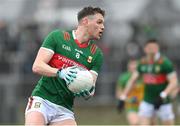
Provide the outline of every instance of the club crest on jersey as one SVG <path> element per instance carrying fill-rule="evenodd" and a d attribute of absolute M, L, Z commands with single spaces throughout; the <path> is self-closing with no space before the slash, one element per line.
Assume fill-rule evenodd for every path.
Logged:
<path fill-rule="evenodd" d="M 63 43 L 62 48 L 68 51 L 71 51 L 71 48 L 68 46 L 64 44 Z"/>
<path fill-rule="evenodd" d="M 88 56 L 87 62 L 90 63 L 92 62 L 92 58 L 94 58 L 92 56 Z"/>
<path fill-rule="evenodd" d="M 40 102 L 36 102 L 34 106 L 34 108 L 40 108 L 41 103 Z"/>

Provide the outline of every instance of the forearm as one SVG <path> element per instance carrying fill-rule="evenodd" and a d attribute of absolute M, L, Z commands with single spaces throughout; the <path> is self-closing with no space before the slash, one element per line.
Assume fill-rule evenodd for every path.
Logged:
<path fill-rule="evenodd" d="M 170 83 L 169 83 L 167 87 L 163 92 L 164 92 L 168 95 L 171 94 L 172 91 L 173 93 L 174 89 L 175 91 L 178 86 L 177 82 L 172 82 Z"/>
<path fill-rule="evenodd" d="M 54 68 L 43 62 L 38 62 L 40 63 L 34 63 L 33 68 L 32 67 L 33 72 L 41 75 L 51 77 L 55 77 L 57 73 L 58 69 L 56 68 Z"/>
<path fill-rule="evenodd" d="M 132 76 L 129 80 L 126 86 L 122 95 L 127 96 L 132 89 L 135 83 L 135 82 L 139 75 L 138 72 L 134 72 L 132 75 Z"/>
<path fill-rule="evenodd" d="M 178 89 L 178 82 L 176 73 L 175 72 L 170 75 L 168 77 L 169 84 L 168 85 L 163 92 L 166 94 L 164 95 L 169 95 L 175 90 L 176 90 L 177 87 Z"/>
<path fill-rule="evenodd" d="M 129 80 L 124 90 L 122 95 L 123 95 L 127 96 L 132 89 L 132 88 L 135 83 L 133 82 L 135 81 L 131 79 L 130 82 Z"/>
<path fill-rule="evenodd" d="M 97 76 L 99 75 L 95 74 L 91 69 L 90 72 L 92 74 L 94 86 L 96 84 Z"/>

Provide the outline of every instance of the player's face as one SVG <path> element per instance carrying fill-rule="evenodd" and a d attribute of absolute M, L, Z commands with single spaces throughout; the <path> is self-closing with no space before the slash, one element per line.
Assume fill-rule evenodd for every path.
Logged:
<path fill-rule="evenodd" d="M 145 53 L 148 55 L 154 55 L 159 52 L 159 48 L 158 44 L 154 43 L 150 43 L 146 45 L 144 49 Z"/>
<path fill-rule="evenodd" d="M 134 72 L 136 69 L 137 64 L 136 61 L 130 61 L 130 64 L 129 62 L 128 67 L 129 71 Z"/>
<path fill-rule="evenodd" d="M 87 28 L 90 39 L 100 39 L 104 30 L 104 18 L 101 14 L 97 13 L 98 14 L 88 16 L 88 23 Z"/>

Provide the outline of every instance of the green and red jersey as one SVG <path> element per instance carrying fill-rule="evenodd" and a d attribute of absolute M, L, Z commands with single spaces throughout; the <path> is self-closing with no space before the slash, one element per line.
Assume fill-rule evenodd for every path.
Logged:
<path fill-rule="evenodd" d="M 160 56 L 157 60 L 148 60 L 146 57 L 141 59 L 139 62 L 137 69 L 137 70 L 141 76 L 142 74 L 143 81 L 145 85 L 144 94 L 144 101 L 148 102 L 153 104 L 155 101 L 156 97 L 158 97 L 162 91 L 166 88 L 169 82 L 168 81 L 168 76 L 170 76 L 170 74 L 174 72 L 173 64 L 172 63 L 168 58 L 164 56 Z M 169 98 L 168 100 L 167 98 L 166 103 L 170 102 Z"/>
<path fill-rule="evenodd" d="M 55 30 L 48 35 L 44 41 L 41 48 L 43 48 L 50 51 L 54 54 L 50 61 L 49 60 L 49 65 L 52 67 L 60 69 L 63 68 L 76 65 L 77 66 L 81 66 L 87 69 L 96 74 L 98 74 L 99 71 L 103 61 L 103 55 L 101 50 L 96 45 L 94 41 L 90 41 L 86 43 L 80 44 L 76 38 L 74 32 L 75 31 L 65 31 Z M 32 93 L 32 96 L 38 96 L 48 100 L 58 105 L 64 106 L 68 109 L 72 110 L 73 105 L 74 97 L 73 93 L 68 89 L 65 83 L 65 81 L 57 77 L 52 77 L 42 76 Z"/>

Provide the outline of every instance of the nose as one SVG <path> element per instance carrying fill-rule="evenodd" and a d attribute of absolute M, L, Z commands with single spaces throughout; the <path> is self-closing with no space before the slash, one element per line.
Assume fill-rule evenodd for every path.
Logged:
<path fill-rule="evenodd" d="M 104 25 L 102 25 L 101 29 L 103 32 L 104 28 Z"/>

